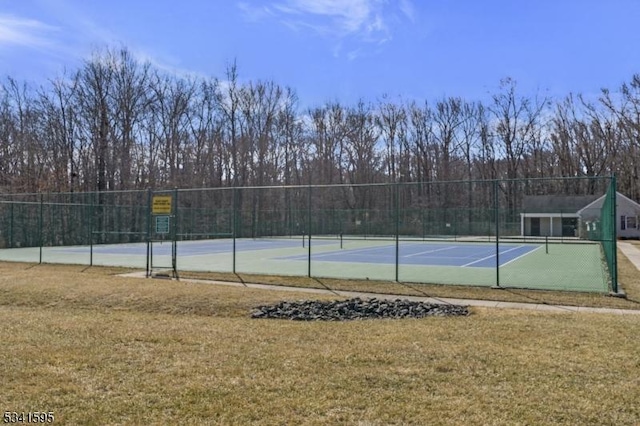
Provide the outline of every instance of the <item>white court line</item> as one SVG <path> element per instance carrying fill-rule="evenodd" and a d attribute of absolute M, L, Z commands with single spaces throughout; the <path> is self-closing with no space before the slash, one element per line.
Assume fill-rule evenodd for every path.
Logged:
<path fill-rule="evenodd" d="M 386 246 L 373 247 L 357 249 L 346 249 L 346 252 L 334 251 L 324 253 L 314 254 L 312 252 L 312 257 L 317 258 L 315 257 L 331 256 L 338 255 L 342 254 L 347 256 L 353 253 L 374 250 L 379 250 L 383 248 L 392 247 L 394 246 L 384 245 Z M 294 257 L 286 257 L 292 260 L 300 258 L 304 260 L 308 259 L 308 253 L 303 255 L 296 255 L 294 259 Z"/>
<path fill-rule="evenodd" d="M 440 251 L 455 249 L 457 247 L 455 246 L 446 246 L 448 247 L 438 249 L 428 250 L 403 256 L 401 256 L 405 258 L 412 257 L 424 254 L 437 252 Z"/>
<path fill-rule="evenodd" d="M 496 254 L 492 254 L 492 255 L 482 258 L 466 264 L 465 264 L 460 267 L 466 267 L 480 262 L 491 258 L 496 256 Z M 504 254 L 517 249 L 520 248 L 525 247 L 524 245 L 521 245 L 499 253 L 500 254 Z"/>
<path fill-rule="evenodd" d="M 542 244 L 534 249 L 526 252 L 519 256 L 501 265 L 501 266 L 505 266 L 510 263 L 515 261 L 516 260 L 528 255 L 542 248 Z M 522 247 L 524 247 L 523 245 Z"/>

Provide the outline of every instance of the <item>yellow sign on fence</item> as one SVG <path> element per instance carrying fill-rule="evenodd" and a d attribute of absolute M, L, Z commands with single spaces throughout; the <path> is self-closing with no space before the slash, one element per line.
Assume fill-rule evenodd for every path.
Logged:
<path fill-rule="evenodd" d="M 157 214 L 162 214 L 164 215 L 172 213 L 172 197 L 163 195 L 164 196 L 153 196 L 152 203 L 152 214 L 156 215 Z"/>

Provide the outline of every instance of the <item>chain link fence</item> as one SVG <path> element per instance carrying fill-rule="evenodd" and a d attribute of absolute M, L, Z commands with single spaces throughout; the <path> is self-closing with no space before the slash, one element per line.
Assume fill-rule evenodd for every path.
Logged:
<path fill-rule="evenodd" d="M 637 218 L 636 203 L 624 197 L 618 202 L 615 177 L 600 177 L 350 185 L 325 185 L 125 191 L 90 193 L 0 194 L 0 259 L 36 262 L 55 262 L 140 267 L 151 273 L 157 268 L 202 271 L 364 279 L 432 283 L 607 292 L 617 292 L 616 241 L 620 215 Z"/>

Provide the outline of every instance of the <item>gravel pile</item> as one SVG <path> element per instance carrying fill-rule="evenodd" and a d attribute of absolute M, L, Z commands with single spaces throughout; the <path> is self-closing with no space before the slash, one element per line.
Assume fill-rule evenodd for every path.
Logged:
<path fill-rule="evenodd" d="M 448 304 L 434 304 L 397 299 L 392 301 L 388 300 L 354 298 L 340 301 L 311 301 L 313 300 L 290 302 L 284 301 L 277 304 L 257 307 L 252 314 L 252 318 L 265 318 L 286 319 L 304 321 L 340 321 L 362 319 L 385 318 L 421 318 L 429 316 L 464 316 L 469 315 L 468 307 Z"/>

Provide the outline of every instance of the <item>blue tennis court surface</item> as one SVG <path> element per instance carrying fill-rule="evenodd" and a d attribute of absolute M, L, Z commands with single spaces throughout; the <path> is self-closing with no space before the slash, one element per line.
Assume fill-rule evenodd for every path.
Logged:
<path fill-rule="evenodd" d="M 459 243 L 451 244 L 433 243 L 401 242 L 399 246 L 398 262 L 403 265 L 448 266 L 483 268 L 492 268 L 496 266 L 495 244 L 469 244 Z M 312 244 L 311 261 L 382 264 L 396 264 L 396 249 L 395 242 L 371 247 L 338 249 L 335 241 L 314 240 Z M 276 251 L 281 249 L 302 248 L 302 241 L 298 239 L 258 239 L 254 240 L 238 239 L 234 248 L 240 252 L 270 250 L 275 250 L 270 258 L 281 261 L 308 261 L 308 253 L 306 249 L 303 254 L 284 256 Z M 181 257 L 223 254 L 233 251 L 233 242 L 229 240 L 217 241 L 188 241 L 178 242 L 178 253 Z M 93 245 L 93 253 L 105 255 L 146 256 L 147 247 L 145 243 L 132 243 L 116 245 Z M 499 262 L 502 266 L 535 250 L 542 246 L 530 244 L 500 244 Z M 154 256 L 171 256 L 171 242 L 154 242 L 152 248 Z M 62 247 L 54 250 L 66 253 L 87 253 L 89 247 Z M 313 252 L 313 247 L 330 248 L 321 252 Z M 337 247 L 332 250 L 330 246 Z"/>
<path fill-rule="evenodd" d="M 465 244 L 444 244 L 411 243 L 407 244 L 399 244 L 398 263 L 405 265 L 449 266 L 489 268 L 496 266 L 495 245 Z M 315 261 L 371 263 L 376 264 L 395 264 L 396 258 L 396 244 L 382 246 L 353 249 L 346 249 L 332 252 L 312 254 L 311 259 Z M 541 247 L 537 245 L 514 245 L 500 244 L 499 259 L 500 267 Z M 284 260 L 308 261 L 308 257 L 304 255 L 298 255 L 278 258 Z"/>

